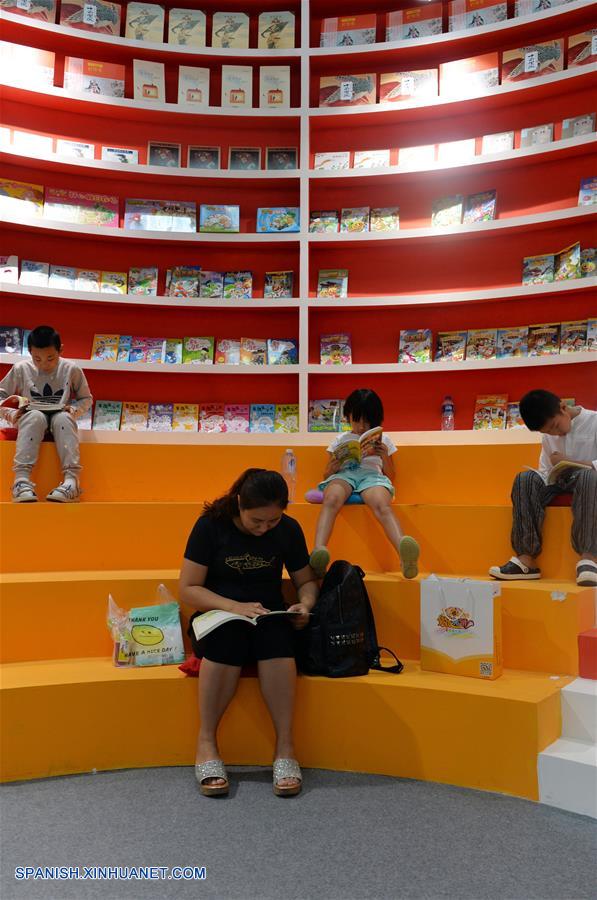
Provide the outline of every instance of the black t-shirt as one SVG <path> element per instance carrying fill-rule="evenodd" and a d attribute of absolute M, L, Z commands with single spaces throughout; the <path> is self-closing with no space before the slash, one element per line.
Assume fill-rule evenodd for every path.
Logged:
<path fill-rule="evenodd" d="M 205 587 L 221 596 L 240 602 L 260 602 L 270 610 L 285 609 L 281 588 L 283 565 L 290 574 L 309 565 L 309 556 L 304 535 L 298 522 L 284 514 L 279 524 L 261 536 L 255 536 L 242 532 L 232 520 L 203 515 L 197 520 L 189 537 L 184 555 L 187 560 L 209 567 Z"/>

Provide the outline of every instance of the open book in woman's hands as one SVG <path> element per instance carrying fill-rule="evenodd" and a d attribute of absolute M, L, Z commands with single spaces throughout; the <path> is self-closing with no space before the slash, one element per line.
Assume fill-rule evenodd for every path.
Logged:
<path fill-rule="evenodd" d="M 338 441 L 333 451 L 333 456 L 343 465 L 347 463 L 358 465 L 376 443 L 381 440 L 383 430 L 380 425 L 370 429 L 359 436 L 349 433 L 344 434 Z"/>
<path fill-rule="evenodd" d="M 299 615 L 299 612 L 291 612 L 284 610 L 271 611 L 253 618 L 243 615 L 229 612 L 222 610 L 210 610 L 194 618 L 192 624 L 193 629 L 196 639 L 200 640 L 208 634 L 220 626 L 230 621 L 240 621 L 255 626 L 262 620 L 274 616 L 287 616 L 291 617 Z"/>

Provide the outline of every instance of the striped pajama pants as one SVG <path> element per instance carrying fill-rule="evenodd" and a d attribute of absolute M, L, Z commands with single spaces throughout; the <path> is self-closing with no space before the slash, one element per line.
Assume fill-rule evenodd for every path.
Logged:
<path fill-rule="evenodd" d="M 546 506 L 558 495 L 564 493 L 573 493 L 572 508 L 573 523 L 571 535 L 572 547 L 578 555 L 586 554 L 597 555 L 597 470 L 586 468 L 564 473 L 555 485 L 546 485 L 542 478 L 535 471 L 525 471 L 517 475 L 512 489 L 513 521 L 511 538 L 512 546 L 517 556 L 524 555 L 536 557 L 540 554 L 542 545 L 542 530 Z"/>

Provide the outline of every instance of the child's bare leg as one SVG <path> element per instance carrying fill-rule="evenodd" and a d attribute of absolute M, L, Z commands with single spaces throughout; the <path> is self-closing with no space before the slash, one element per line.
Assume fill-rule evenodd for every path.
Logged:
<path fill-rule="evenodd" d="M 418 565 L 419 548 L 416 541 L 411 537 L 404 535 L 399 523 L 391 507 L 391 495 L 384 486 L 377 486 L 366 489 L 360 493 L 366 504 L 372 511 L 382 526 L 387 537 L 400 557 L 402 569 L 406 578 L 414 578 L 418 573 Z"/>
<path fill-rule="evenodd" d="M 341 479 L 336 479 L 325 487 L 322 506 L 316 528 L 315 547 L 310 557 L 311 568 L 319 575 L 323 575 L 329 563 L 329 553 L 327 549 L 327 544 L 333 528 L 337 514 L 353 491 L 349 483 Z"/>

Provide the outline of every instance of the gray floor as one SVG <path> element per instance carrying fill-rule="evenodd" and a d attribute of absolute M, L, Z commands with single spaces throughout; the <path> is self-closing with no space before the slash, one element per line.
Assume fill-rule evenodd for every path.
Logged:
<path fill-rule="evenodd" d="M 220 900 L 367 900 L 454 898 L 458 900 L 579 900 L 597 896 L 597 824 L 591 820 L 512 798 L 399 779 L 321 771 L 305 772 L 305 787 L 300 798 L 274 798 L 269 771 L 261 769 L 232 769 L 232 788 L 229 798 L 202 798 L 197 791 L 191 768 L 173 768 L 104 773 L 7 785 L 0 791 L 2 826 L 2 871 L 0 889 L 2 900 L 25 898 L 131 900 L 138 898 L 216 898 Z M 142 882 L 90 881 L 67 882 L 15 881 L 15 866 L 87 866 L 206 866 L 207 880 Z"/>

